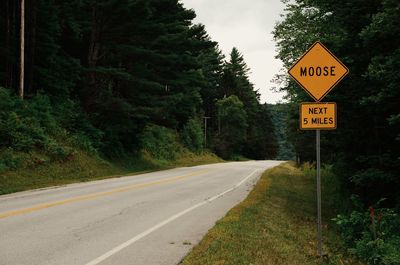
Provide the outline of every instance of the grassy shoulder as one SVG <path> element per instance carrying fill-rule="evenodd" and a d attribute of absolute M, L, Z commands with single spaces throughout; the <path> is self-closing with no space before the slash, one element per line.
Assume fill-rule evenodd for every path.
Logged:
<path fill-rule="evenodd" d="M 222 159 L 211 153 L 205 152 L 200 154 L 196 154 L 188 151 L 181 153 L 175 161 L 158 160 L 146 155 L 134 158 L 127 158 L 116 161 L 106 161 L 94 155 L 90 155 L 85 152 L 77 151 L 71 158 L 58 162 L 54 162 L 1 172 L 0 177 L 0 195 L 5 194 L 33 189 L 41 188 L 95 180 L 132 175 L 160 170 L 177 167 L 190 166 L 222 162 Z M 33 159 L 26 155 L 25 159 Z"/>
<path fill-rule="evenodd" d="M 260 264 L 264 265 L 275 264 L 301 265 L 308 264 L 362 264 L 347 255 L 341 245 L 339 237 L 330 225 L 330 219 L 333 214 L 333 210 L 329 208 L 329 203 L 325 204 L 323 209 L 325 218 L 323 230 L 324 236 L 324 252 L 329 255 L 321 259 L 316 256 L 316 218 L 315 185 L 313 176 L 297 168 L 291 163 L 286 163 L 266 171 L 246 200 L 234 208 L 210 230 L 200 243 L 182 262 L 182 265 L 197 264 Z"/>

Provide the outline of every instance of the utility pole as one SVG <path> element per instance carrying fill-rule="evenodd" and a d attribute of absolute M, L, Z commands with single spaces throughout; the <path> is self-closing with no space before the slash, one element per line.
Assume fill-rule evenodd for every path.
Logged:
<path fill-rule="evenodd" d="M 207 146 L 207 119 L 209 119 L 212 117 L 207 117 L 205 116 L 203 117 L 204 121 L 204 150 Z"/>
<path fill-rule="evenodd" d="M 25 50 L 24 52 L 25 46 L 25 0 L 21 0 L 21 10 L 20 25 L 21 23 L 20 30 L 20 74 L 19 91 L 19 95 L 22 100 L 24 97 L 24 60 Z"/>
<path fill-rule="evenodd" d="M 220 135 L 221 131 L 221 120 L 220 115 L 220 111 L 218 108 L 218 135 Z"/>

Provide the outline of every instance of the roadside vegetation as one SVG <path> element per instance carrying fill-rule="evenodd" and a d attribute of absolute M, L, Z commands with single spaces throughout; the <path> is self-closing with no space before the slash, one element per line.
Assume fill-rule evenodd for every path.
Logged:
<path fill-rule="evenodd" d="M 169 167 L 176 165 L 196 164 L 200 161 L 220 161 L 213 153 L 224 159 L 263 159 L 276 157 L 277 149 L 274 130 L 268 106 L 259 101 L 259 94 L 248 78 L 250 70 L 239 50 L 233 47 L 229 56 L 225 57 L 214 40 L 210 38 L 204 25 L 193 23 L 196 13 L 184 7 L 182 2 L 177 0 L 135 0 L 59 1 L 49 0 L 25 1 L 25 83 L 23 97 L 19 86 L 20 66 L 19 61 L 20 1 L 6 0 L 0 2 L 0 180 L 0 194 L 23 189 L 90 179 L 98 176 Z M 204 117 L 207 117 L 207 144 L 205 140 Z"/>
<path fill-rule="evenodd" d="M 204 25 L 192 23 L 196 15 L 194 10 L 186 9 L 180 0 L 120 0 L 74 1 L 62 2 L 50 0 L 26 1 L 26 38 L 24 102 L 19 101 L 10 105 L 2 104 L 2 128 L 5 134 L 12 124 L 21 121 L 29 128 L 16 128 L 14 134 L 6 136 L 0 134 L 0 150 L 24 148 L 23 152 L 31 152 L 33 143 L 24 138 L 24 129 L 35 130 L 33 136 L 37 141 L 45 133 L 53 139 L 44 146 L 46 154 L 62 159 L 69 156 L 73 149 L 54 135 L 65 133 L 72 136 L 76 143 L 107 157 L 115 158 L 139 153 L 143 149 L 154 149 L 151 137 L 158 137 L 166 140 L 178 137 L 183 145 L 191 151 L 205 148 L 203 117 L 208 117 L 207 132 L 207 149 L 225 159 L 243 156 L 253 159 L 273 158 L 277 151 L 274 130 L 267 105 L 259 101 L 260 94 L 249 79 L 249 69 L 243 56 L 237 48 L 232 48 L 230 55 L 225 58 L 215 41 L 210 38 Z M 0 92 L 14 99 L 19 93 L 19 5 L 20 1 L 4 0 L 0 4 Z M 34 105 L 38 98 L 42 99 L 43 107 L 55 117 L 61 131 L 54 132 L 55 124 L 42 124 L 43 116 L 19 108 Z M 173 157 L 177 147 L 160 146 L 164 153 L 156 156 Z M 22 141 L 31 146 L 14 146 L 13 140 Z M 166 148 L 172 152 L 165 154 Z"/>
<path fill-rule="evenodd" d="M 399 224 L 400 204 L 400 104 L 400 81 L 398 73 L 400 57 L 400 29 L 397 25 L 400 15 L 400 1 L 396 0 L 349 0 L 343 1 L 321 0 L 301 0 L 285 1 L 286 11 L 281 22 L 277 23 L 273 32 L 277 46 L 277 57 L 282 60 L 285 68 L 289 69 L 315 41 L 321 41 L 350 69 L 349 75 L 322 100 L 328 102 L 336 102 L 338 107 L 338 128 L 334 131 L 321 132 L 321 145 L 322 163 L 330 164 L 343 193 L 341 200 L 350 202 L 350 206 L 338 208 L 338 215 L 336 222 L 342 233 L 347 247 L 350 251 L 372 264 L 400 264 L 400 228 Z M 315 160 L 315 131 L 299 131 L 298 126 L 299 114 L 298 109 L 300 102 L 309 102 L 311 97 L 286 74 L 280 74 L 276 79 L 280 89 L 287 92 L 288 103 L 281 110 L 286 112 L 286 130 L 289 142 L 294 149 L 296 160 L 302 163 Z"/>
<path fill-rule="evenodd" d="M 249 69 L 240 51 L 234 47 L 226 58 L 208 34 L 204 25 L 194 23 L 195 11 L 186 9 L 179 0 L 114 0 L 60 1 L 48 0 L 26 1 L 25 84 L 23 97 L 19 96 L 20 1 L 4 0 L 0 2 L 0 194 L 35 188 L 171 167 L 221 161 L 217 156 L 227 160 L 279 158 L 304 163 L 315 161 L 314 132 L 298 130 L 298 103 L 310 101 L 308 94 L 284 73 L 276 76 L 277 89 L 287 93 L 286 102 L 273 106 L 260 102 L 260 95 L 249 79 Z M 350 70 L 350 74 L 323 100 L 338 103 L 338 129 L 321 133 L 322 162 L 332 166 L 325 168 L 337 188 L 334 193 L 326 186 L 326 201 L 338 203 L 327 207 L 336 210 L 329 218 L 334 218 L 335 227 L 341 232 L 345 248 L 370 264 L 400 265 L 400 177 L 400 80 L 398 72 L 400 59 L 400 2 L 396 0 L 282 0 L 287 9 L 273 31 L 278 56 L 287 70 L 316 40 L 322 41 Z M 307 226 L 313 224 L 310 201 L 283 189 L 297 189 L 302 196 L 311 196 L 310 190 L 305 189 L 312 167 L 305 167 L 303 174 L 297 169 L 279 169 L 298 177 L 277 179 L 271 172 L 271 188 L 265 193 L 278 198 L 269 208 L 274 210 L 280 223 L 285 224 L 286 216 Z M 299 230 L 304 240 L 293 234 L 278 233 L 265 247 L 271 249 L 274 241 L 288 240 L 286 252 L 275 250 L 278 257 L 283 257 L 293 250 L 293 262 L 320 262 L 307 250 L 312 249 L 307 230 Z M 261 211 L 261 204 L 254 203 L 247 215 L 274 224 L 265 216 L 250 215 Z M 237 255 L 247 248 L 232 244 L 231 256 L 242 262 Z M 336 253 L 333 238 L 328 245 L 327 253 Z M 289 243 L 291 238 L 305 248 L 305 252 Z M 329 262 L 342 259 L 334 254 Z M 297 227 L 295 223 L 286 223 L 286 227 Z M 306 205 L 297 205 L 293 197 Z M 256 251 L 251 257 L 262 257 Z M 207 119 L 207 135 L 203 134 Z"/>
<path fill-rule="evenodd" d="M 60 161 L 43 164 L 33 167 L 23 167 L 13 170 L 3 171 L 0 175 L 0 195 L 15 192 L 27 190 L 69 184 L 79 182 L 83 182 L 115 177 L 130 176 L 143 173 L 172 168 L 176 167 L 191 166 L 223 162 L 224 160 L 210 152 L 196 153 L 185 150 L 173 161 L 163 160 L 161 161 L 145 155 L 141 157 L 127 157 L 116 160 L 106 160 L 98 156 L 89 155 L 85 152 L 81 151 L 75 151 L 73 156 L 69 159 L 65 161 Z"/>
<path fill-rule="evenodd" d="M 136 152 L 123 152 L 117 154 L 101 152 L 101 144 L 102 132 L 91 124 L 87 115 L 81 112 L 78 106 L 72 102 L 68 102 L 63 105 L 53 106 L 46 95 L 38 95 L 29 100 L 21 100 L 4 89 L 0 89 L 0 154 L 0 195 L 24 190 L 98 179 L 163 169 L 179 166 L 190 166 L 224 161 L 209 151 L 203 149 L 203 138 L 202 129 L 199 124 L 194 121 L 189 121 L 180 136 L 176 131 L 160 126 L 153 125 L 145 128 L 140 140 L 141 149 Z"/>
<path fill-rule="evenodd" d="M 336 211 L 335 206 L 336 202 L 332 198 L 339 200 L 340 196 L 336 195 L 337 183 L 334 176 L 329 169 L 323 169 L 323 223 L 324 251 L 325 257 L 321 258 L 317 257 L 316 224 L 315 172 L 310 165 L 306 164 L 303 168 L 298 168 L 291 162 L 266 171 L 246 200 L 228 212 L 228 214 L 216 224 L 186 258 L 182 261 L 181 265 L 208 264 L 233 264 L 237 265 L 244 264 L 274 265 L 337 264 L 363 264 L 347 252 L 342 240 L 331 219 L 335 216 Z"/>

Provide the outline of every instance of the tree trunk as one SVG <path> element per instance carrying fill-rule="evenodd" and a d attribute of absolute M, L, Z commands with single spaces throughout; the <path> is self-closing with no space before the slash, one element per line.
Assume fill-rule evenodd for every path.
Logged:
<path fill-rule="evenodd" d="M 97 63 L 99 59 L 100 45 L 100 36 L 101 28 L 98 8 L 95 3 L 92 8 L 92 18 L 91 33 L 88 52 L 88 62 L 89 74 L 88 72 L 89 83 L 87 91 L 85 94 L 85 105 L 87 112 L 93 103 L 96 90 L 96 69 Z"/>
<path fill-rule="evenodd" d="M 30 13 L 29 11 L 30 17 L 30 25 L 28 45 L 28 52 L 27 57 L 28 55 L 26 71 L 27 73 L 27 84 L 26 88 L 30 94 L 34 89 L 34 79 L 33 81 L 34 73 L 35 60 L 36 42 L 36 33 L 37 15 L 36 0 L 31 0 L 30 3 Z"/>
<path fill-rule="evenodd" d="M 100 29 L 100 22 L 98 16 L 98 12 L 97 7 L 98 6 L 94 5 L 92 11 L 92 22 L 91 33 L 91 37 L 89 45 L 88 58 L 88 64 L 89 68 L 94 71 L 90 71 L 90 81 L 91 83 L 95 83 L 95 72 L 94 70 L 97 65 L 97 62 L 99 58 L 100 44 L 99 45 Z"/>
<path fill-rule="evenodd" d="M 12 47 L 11 43 L 12 39 L 12 17 L 14 13 L 11 11 L 13 10 L 10 5 L 10 2 L 11 1 L 7 0 L 0 7 L 5 9 L 1 13 L 1 15 L 4 15 L 5 37 L 5 52 L 6 50 L 5 57 L 5 77 L 4 84 L 0 84 L 0 85 L 4 85 L 5 87 L 10 88 L 12 87 L 13 73 L 12 68 L 13 68 L 12 59 Z"/>

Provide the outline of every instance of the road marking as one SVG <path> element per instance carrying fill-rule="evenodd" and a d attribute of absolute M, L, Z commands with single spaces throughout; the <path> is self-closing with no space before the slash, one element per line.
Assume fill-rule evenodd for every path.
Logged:
<path fill-rule="evenodd" d="M 202 206 L 215 200 L 232 191 L 236 189 L 240 186 L 256 173 L 256 172 L 260 170 L 254 170 L 254 171 L 238 183 L 231 188 L 215 196 L 197 204 L 191 207 L 176 214 L 154 226 L 143 232 L 137 235 L 131 239 L 125 242 L 86 264 L 87 265 L 96 265 L 107 259 L 113 255 L 117 253 L 131 245 L 141 239 L 162 227 L 184 215 Z"/>
<path fill-rule="evenodd" d="M 180 176 L 173 177 L 157 181 L 147 183 L 137 184 L 132 185 L 107 191 L 90 194 L 67 199 L 58 201 L 51 202 L 49 203 L 36 205 L 31 207 L 0 213 L 0 220 L 5 218 L 29 213 L 53 207 L 72 203 L 82 201 L 94 199 L 100 197 L 109 196 L 118 193 L 126 192 L 135 189 L 147 187 L 161 184 L 173 182 L 190 177 L 199 175 L 207 172 L 210 170 L 203 170 L 197 171 L 192 173 Z"/>

